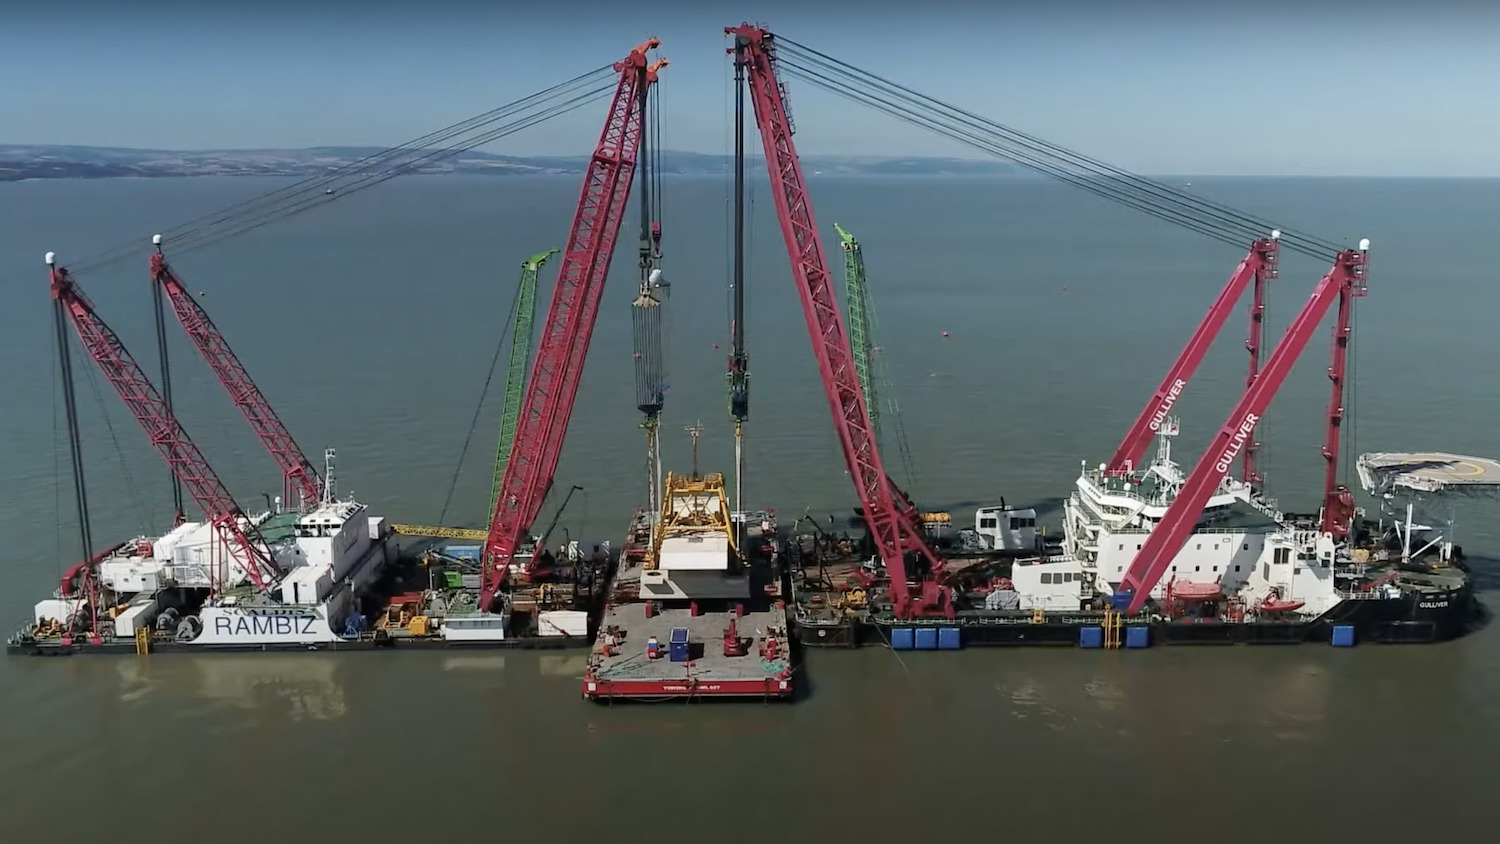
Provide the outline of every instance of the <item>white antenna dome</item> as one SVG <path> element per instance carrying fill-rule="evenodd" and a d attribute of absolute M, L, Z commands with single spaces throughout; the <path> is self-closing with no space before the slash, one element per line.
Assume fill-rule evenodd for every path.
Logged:
<path fill-rule="evenodd" d="M 1366 238 L 1360 240 L 1359 245 L 1360 251 L 1367 252 L 1370 247 L 1370 239 Z"/>
<path fill-rule="evenodd" d="M 1281 231 L 1278 229 L 1273 229 L 1270 235 L 1271 239 L 1275 240 L 1279 240 L 1281 236 Z"/>
<path fill-rule="evenodd" d="M 52 251 L 49 251 L 45 253 L 44 261 L 49 266 L 55 266 L 55 261 L 56 253 Z"/>
<path fill-rule="evenodd" d="M 161 245 L 163 239 L 161 234 L 155 234 L 152 238 L 153 245 Z"/>

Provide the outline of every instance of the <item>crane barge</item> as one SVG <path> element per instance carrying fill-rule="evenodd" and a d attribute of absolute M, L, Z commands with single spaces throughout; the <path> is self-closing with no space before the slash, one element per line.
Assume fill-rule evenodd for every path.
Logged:
<path fill-rule="evenodd" d="M 745 84 L 748 63 L 736 56 L 734 252 L 731 281 L 731 350 L 728 362 L 729 407 L 735 443 L 733 492 L 722 473 L 700 473 L 698 458 L 701 423 L 686 428 L 693 444 L 691 473 L 669 473 L 653 489 L 653 508 L 642 508 L 634 517 L 581 684 L 583 696 L 590 700 L 732 698 L 788 699 L 793 693 L 789 626 L 774 510 L 746 511 L 740 498 L 744 470 L 744 423 L 749 419 L 749 374 L 745 319 Z M 635 309 L 638 388 L 660 383 L 660 373 L 646 369 L 660 340 L 639 330 L 647 323 L 638 304 L 650 293 L 644 285 L 659 253 L 650 203 L 643 203 L 641 264 L 643 287 Z M 640 409 L 649 414 L 648 435 L 655 437 L 661 392 L 640 393 Z M 659 454 L 653 441 L 648 454 Z"/>
<path fill-rule="evenodd" d="M 34 618 L 7 640 L 8 652 L 46 655 L 85 652 L 354 649 L 397 645 L 466 646 L 462 620 L 450 632 L 442 622 L 449 599 L 461 610 L 466 584 L 401 593 L 403 572 L 391 562 L 408 563 L 401 540 L 425 539 L 422 527 L 388 525 L 359 502 L 335 495 L 332 448 L 325 452 L 322 474 L 313 466 L 209 316 L 165 259 L 163 235 L 156 235 L 150 264 L 162 382 L 158 389 L 81 292 L 69 271 L 48 255 L 83 561 L 68 568 L 53 596 L 36 604 Z M 158 537 L 142 536 L 98 551 L 92 535 L 67 332 L 70 322 L 83 345 L 171 467 L 174 529 Z M 597 70 L 317 178 L 282 188 L 173 230 L 192 248 L 237 235 L 327 201 L 319 191 L 327 183 L 346 187 L 340 195 L 376 184 L 417 164 L 453 154 L 571 111 L 603 93 Z M 262 513 L 251 516 L 242 510 L 174 415 L 165 312 L 167 305 L 282 472 L 282 494 Z M 490 647 L 552 647 L 584 644 L 583 625 L 570 617 L 536 625 L 529 635 L 503 638 L 481 636 L 478 643 Z M 190 521 L 183 512 L 184 486 L 203 511 L 204 521 Z M 546 253 L 529 260 L 528 272 L 539 270 Z"/>
<path fill-rule="evenodd" d="M 1350 250 L 1137 176 L 946 103 L 749 24 L 726 29 L 752 58 L 750 75 L 778 209 L 831 406 L 869 524 L 876 566 L 861 566 L 852 582 L 798 596 L 797 620 L 804 639 L 836 632 L 805 611 L 811 603 L 833 604 L 862 631 L 897 649 L 949 649 L 971 644 L 1079 644 L 1089 647 L 1143 647 L 1154 641 L 1419 641 L 1447 639 L 1464 631 L 1474 603 L 1461 549 L 1427 525 L 1422 540 L 1409 540 L 1396 519 L 1365 519 L 1340 471 L 1355 462 L 1368 489 L 1391 495 L 1422 488 L 1415 468 L 1390 468 L 1400 454 L 1370 469 L 1371 455 L 1341 462 L 1345 378 L 1353 300 L 1364 295 L 1367 240 Z M 827 275 L 794 149 L 783 74 L 1224 243 L 1251 243 L 1248 253 L 1109 461 L 1082 473 L 1065 507 L 1063 543 L 995 561 L 962 555 L 943 560 L 904 537 L 921 535 L 890 490 L 869 435 L 871 415 L 858 406 L 859 342 L 851 364 L 835 306 L 823 294 Z M 1287 515 L 1260 492 L 1254 428 L 1314 331 L 1337 301 L 1325 441 L 1325 480 L 1320 511 L 1310 515 Z M 1189 474 L 1172 461 L 1170 445 L 1180 426 L 1170 412 L 1245 289 L 1253 287 L 1245 394 L 1205 455 Z M 1278 252 L 1285 247 L 1310 256 L 1334 256 L 1334 265 L 1268 359 L 1261 361 L 1266 286 L 1278 276 Z M 999 546 L 1034 528 L 1034 515 L 1001 505 L 976 512 L 974 534 Z M 1448 454 L 1432 473 L 1456 464 L 1471 470 L 1466 482 L 1442 488 L 1500 492 L 1500 462 Z M 901 564 L 909 559 L 925 577 L 908 581 L 923 599 L 904 596 Z M 1138 464 L 1153 435 L 1159 440 L 1156 458 L 1144 468 Z M 888 574 L 887 595 L 872 575 Z M 808 536 L 806 544 L 827 546 L 826 537 Z M 1235 460 L 1240 462 L 1240 479 L 1228 477 Z"/>
<path fill-rule="evenodd" d="M 699 471 L 697 425 L 692 425 L 692 471 L 662 474 L 658 449 L 665 383 L 661 230 L 653 87 L 666 60 L 650 60 L 653 38 L 613 65 L 609 115 L 590 164 L 529 379 L 518 380 L 514 350 L 508 400 L 489 525 L 478 551 L 479 573 L 448 595 L 462 600 L 439 611 L 426 593 L 395 596 L 373 637 L 357 583 L 304 539 L 334 540 L 353 525 L 307 521 L 334 500 L 331 449 L 320 476 L 158 248 L 152 260 L 163 388 L 158 393 L 64 270 L 48 257 L 59 329 L 69 322 L 172 468 L 178 526 L 170 535 L 93 552 L 67 349 L 60 346 L 83 555 L 11 650 L 101 648 L 124 629 L 148 650 L 157 637 L 139 635 L 154 616 L 182 646 L 320 648 L 412 641 L 508 648 L 532 637 L 514 635 L 519 617 L 555 630 L 555 644 L 594 642 L 582 688 L 587 699 L 735 696 L 788 698 L 794 688 L 788 634 L 802 597 L 791 592 L 774 511 L 743 509 L 744 436 L 749 414 L 749 366 L 744 317 L 744 156 L 747 97 L 760 135 L 777 215 L 827 401 L 867 531 L 865 559 L 841 608 L 894 649 L 953 649 L 969 644 L 1068 644 L 1109 648 L 1192 641 L 1433 641 L 1462 633 L 1474 600 L 1461 550 L 1418 503 L 1447 492 L 1500 492 L 1500 462 L 1440 452 L 1347 456 L 1345 380 L 1354 300 L 1366 294 L 1368 240 L 1352 250 L 1145 180 L 936 100 L 750 24 L 728 27 L 736 80 L 735 233 L 728 378 L 735 447 L 733 492 L 722 474 Z M 992 539 L 1003 556 L 950 554 L 882 460 L 870 367 L 862 251 L 843 228 L 853 313 L 841 315 L 793 138 L 787 78 L 797 78 L 1188 229 L 1249 251 L 1108 462 L 1082 472 L 1065 507 L 1064 539 L 1058 550 L 1014 542 L 1035 533 L 1035 512 L 1003 506 L 978 510 L 974 534 Z M 640 280 L 634 307 L 637 407 L 646 416 L 648 501 L 635 515 L 598 625 L 575 609 L 547 620 L 549 596 L 575 585 L 529 532 L 552 488 L 612 253 L 637 172 L 642 178 Z M 284 494 L 272 511 L 252 517 L 240 510 L 173 414 L 164 300 L 282 470 Z M 1335 317 L 1321 507 L 1316 514 L 1287 514 L 1262 492 L 1254 432 L 1272 399 L 1330 310 Z M 1171 412 L 1239 298 L 1253 288 L 1245 390 L 1199 462 L 1185 471 L 1170 456 L 1179 421 Z M 1284 335 L 1263 361 L 1264 296 L 1284 248 L 1334 261 Z M 1351 464 L 1382 509 L 1377 519 L 1358 508 L 1345 476 Z M 191 524 L 181 512 L 183 486 L 204 511 L 205 523 Z M 362 521 L 372 548 L 402 532 Z M 203 579 L 192 603 L 178 594 L 195 572 Z M 237 222 L 247 230 L 266 220 L 264 206 Z M 285 517 L 292 534 L 275 537 L 272 520 Z M 193 531 L 209 537 L 194 557 Z M 121 587 L 152 578 L 169 586 Z M 1153 435 L 1158 453 L 1140 463 Z"/>

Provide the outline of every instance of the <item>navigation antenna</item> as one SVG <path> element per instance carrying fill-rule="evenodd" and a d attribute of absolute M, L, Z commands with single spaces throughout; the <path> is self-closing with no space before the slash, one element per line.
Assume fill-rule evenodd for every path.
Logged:
<path fill-rule="evenodd" d="M 333 448 L 327 448 L 324 455 L 325 461 L 324 480 L 320 504 L 328 504 L 334 501 L 335 479 L 334 463 L 337 451 Z"/>
<path fill-rule="evenodd" d="M 687 426 L 684 430 L 690 435 L 691 441 L 691 452 L 692 480 L 700 480 L 698 454 L 698 448 L 699 438 L 703 430 L 701 422 L 700 421 L 691 426 Z"/>

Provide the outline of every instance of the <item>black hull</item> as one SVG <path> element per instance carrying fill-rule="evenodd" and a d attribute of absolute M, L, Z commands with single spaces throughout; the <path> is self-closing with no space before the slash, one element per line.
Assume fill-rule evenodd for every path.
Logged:
<path fill-rule="evenodd" d="M 806 648 L 854 648 L 860 646 L 860 634 L 861 626 L 851 620 L 840 623 L 794 623 L 794 634 L 800 646 Z"/>
<path fill-rule="evenodd" d="M 1353 638 L 1342 643 L 1426 644 L 1445 641 L 1464 636 L 1479 614 L 1472 586 L 1466 584 L 1448 591 L 1410 592 L 1394 598 L 1347 600 L 1313 621 L 1259 621 L 1232 623 L 1216 621 L 1184 620 L 1126 623 L 1125 628 L 1146 628 L 1146 634 L 1136 634 L 1135 647 L 1166 644 L 1261 644 L 1334 643 L 1336 629 L 1353 628 Z M 1037 624 L 1026 614 L 970 614 L 951 620 L 899 621 L 887 618 L 854 625 L 808 625 L 797 629 L 803 647 L 852 647 L 868 644 L 906 649 L 913 646 L 900 644 L 913 628 L 959 628 L 961 647 L 1009 646 L 1044 646 L 1077 647 L 1085 640 L 1085 628 L 1100 628 L 1105 617 L 1097 612 L 1055 615 Z M 1122 630 L 1121 641 L 1128 638 Z"/>

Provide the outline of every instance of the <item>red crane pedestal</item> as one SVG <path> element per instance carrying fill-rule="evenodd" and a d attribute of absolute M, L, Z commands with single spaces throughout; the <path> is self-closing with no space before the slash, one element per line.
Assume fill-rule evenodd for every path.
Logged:
<path fill-rule="evenodd" d="M 730 622 L 723 632 L 723 654 L 727 657 L 743 656 L 748 652 L 744 642 L 740 637 L 735 618 L 731 618 Z"/>

